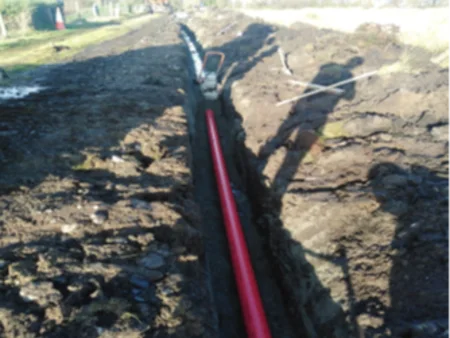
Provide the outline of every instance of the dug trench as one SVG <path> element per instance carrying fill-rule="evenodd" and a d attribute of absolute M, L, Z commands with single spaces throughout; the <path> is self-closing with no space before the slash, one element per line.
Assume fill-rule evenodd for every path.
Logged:
<path fill-rule="evenodd" d="M 230 87 L 224 87 L 217 101 L 205 100 L 196 81 L 195 70 L 192 61 L 189 68 L 193 84 L 190 89 L 190 107 L 184 110 L 188 112 L 190 123 L 190 135 L 193 152 L 194 193 L 204 216 L 203 229 L 205 240 L 205 253 L 215 301 L 221 337 L 244 337 L 245 333 L 229 252 L 215 180 L 206 124 L 205 111 L 210 108 L 214 111 L 231 185 L 259 288 L 270 329 L 274 337 L 345 337 L 349 335 L 343 312 L 317 280 L 311 280 L 310 272 L 314 271 L 303 255 L 303 261 L 291 257 L 287 243 L 292 242 L 290 236 L 283 230 L 275 211 L 279 209 L 280 200 L 273 200 L 273 192 L 268 189 L 258 177 L 256 157 L 245 145 L 239 114 L 230 100 Z M 187 25 L 181 25 L 181 29 L 188 35 L 202 56 L 206 53 Z M 303 268 L 307 277 L 303 280 L 295 279 Z M 314 309 L 320 303 L 320 312 Z"/>
<path fill-rule="evenodd" d="M 227 163 L 242 214 L 250 218 L 252 233 L 246 232 L 254 265 L 259 265 L 251 241 L 257 241 L 264 254 L 263 260 L 267 266 L 294 334 L 310 337 L 386 336 L 401 337 L 427 337 L 445 334 L 448 309 L 443 300 L 447 294 L 447 242 L 448 140 L 439 132 L 448 130 L 447 103 L 448 69 L 432 63 L 428 51 L 402 44 L 390 33 L 385 33 L 385 27 L 364 24 L 354 35 L 316 28 L 299 23 L 289 28 L 277 27 L 228 10 L 193 14 L 184 24 L 199 49 L 222 51 L 226 54 L 220 102 L 214 103 Z M 326 85 L 379 68 L 380 74 L 343 88 L 347 94 L 341 99 L 325 94 L 287 106 L 277 107 L 277 102 L 298 95 L 300 89 L 289 84 L 293 77 Z M 294 77 L 285 74 L 276 49 L 282 46 Z M 265 300 L 264 286 L 267 276 L 257 276 L 266 311 L 280 309 Z M 196 106 L 196 136 L 204 121 L 204 106 Z M 213 266 L 215 257 L 227 255 L 226 248 L 220 253 L 214 249 L 207 253 Z M 268 312 L 274 336 L 284 336 L 276 331 L 277 323 Z M 212 274 L 225 279 L 219 267 Z M 421 294 L 417 302 L 411 299 L 412 294 Z M 198 180 L 204 180 L 205 168 Z M 206 129 L 202 133 L 206 144 Z M 428 251 L 434 259 L 427 258 Z"/>

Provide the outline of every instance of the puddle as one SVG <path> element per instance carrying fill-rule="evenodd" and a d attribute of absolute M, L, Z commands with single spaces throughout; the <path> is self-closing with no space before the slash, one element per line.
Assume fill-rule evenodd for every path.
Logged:
<path fill-rule="evenodd" d="M 33 93 L 36 93 L 44 89 L 45 89 L 45 87 L 37 86 L 15 86 L 13 87 L 0 87 L 0 100 L 19 99 L 23 98 Z"/>

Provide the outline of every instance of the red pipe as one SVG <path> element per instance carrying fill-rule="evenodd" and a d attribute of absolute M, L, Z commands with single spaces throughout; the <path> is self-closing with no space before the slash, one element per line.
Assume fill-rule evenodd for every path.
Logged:
<path fill-rule="evenodd" d="M 271 334 L 269 328 L 251 263 L 249 254 L 243 233 L 235 202 L 232 193 L 228 175 L 223 156 L 213 111 L 209 109 L 206 112 L 206 119 L 208 130 L 209 141 L 211 150 L 222 210 L 230 251 L 233 268 L 248 338 L 270 338 Z"/>

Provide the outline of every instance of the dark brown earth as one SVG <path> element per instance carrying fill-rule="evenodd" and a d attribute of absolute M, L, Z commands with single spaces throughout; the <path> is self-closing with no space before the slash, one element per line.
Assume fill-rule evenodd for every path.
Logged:
<path fill-rule="evenodd" d="M 202 112 L 209 106 L 215 109 L 230 176 L 273 337 L 448 337 L 448 71 L 430 62 L 428 52 L 398 43 L 394 31 L 367 24 L 350 36 L 297 23 L 288 29 L 274 26 L 232 12 L 207 11 L 191 15 L 182 25 L 203 50 L 221 50 L 227 55 L 222 75 L 223 94 L 219 102 L 204 102 L 192 80 L 193 75 L 187 51 L 179 37 L 179 26 L 170 17 L 155 19 L 145 27 L 120 38 L 87 49 L 66 64 L 43 67 L 12 81 L 28 84 L 30 78 L 49 88 L 24 99 L 0 103 L 0 337 L 245 337 L 223 229 Z M 293 79 L 326 85 L 376 69 L 383 69 L 379 74 L 344 87 L 344 95 L 322 94 L 277 108 L 276 103 L 304 92 L 288 82 Z M 283 73 L 277 47 L 281 45 L 294 78 Z"/>
<path fill-rule="evenodd" d="M 45 67 L 27 75 L 49 88 L 25 99 L 0 103 L 0 232 L 0 337 L 214 337 L 216 329 L 203 254 L 203 241 L 200 229 L 200 214 L 193 198 L 189 137 L 185 110 L 188 81 L 187 56 L 180 39 L 178 26 L 168 18 L 153 20 L 143 28 L 125 36 L 88 49 L 64 65 Z"/>
<path fill-rule="evenodd" d="M 299 23 L 287 28 L 278 27 L 231 12 L 218 12 L 193 15 L 186 23 L 204 48 L 222 51 L 228 56 L 223 73 L 223 99 L 229 113 L 235 116 L 236 161 L 241 164 L 243 177 L 247 177 L 247 192 L 253 203 L 255 220 L 271 250 L 274 273 L 278 275 L 292 316 L 298 325 L 299 333 L 308 337 L 444 337 L 448 334 L 448 71 L 430 62 L 429 52 L 401 44 L 395 37 L 396 30 L 375 25 L 364 25 L 353 35 L 319 29 Z M 275 103 L 301 94 L 304 89 L 289 84 L 291 79 L 327 85 L 374 70 L 381 70 L 379 74 L 341 88 L 345 90 L 344 95 L 322 94 L 278 107 Z M 277 49 L 282 47 L 293 76 L 284 74 Z M 233 22 L 233 27 L 221 32 Z"/>

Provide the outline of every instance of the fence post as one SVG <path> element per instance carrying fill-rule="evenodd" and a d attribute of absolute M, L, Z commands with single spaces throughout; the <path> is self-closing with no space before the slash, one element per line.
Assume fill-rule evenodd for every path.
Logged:
<path fill-rule="evenodd" d="M 3 17 L 0 11 L 0 38 L 6 38 L 8 34 L 7 31 L 6 27 L 4 23 Z"/>

